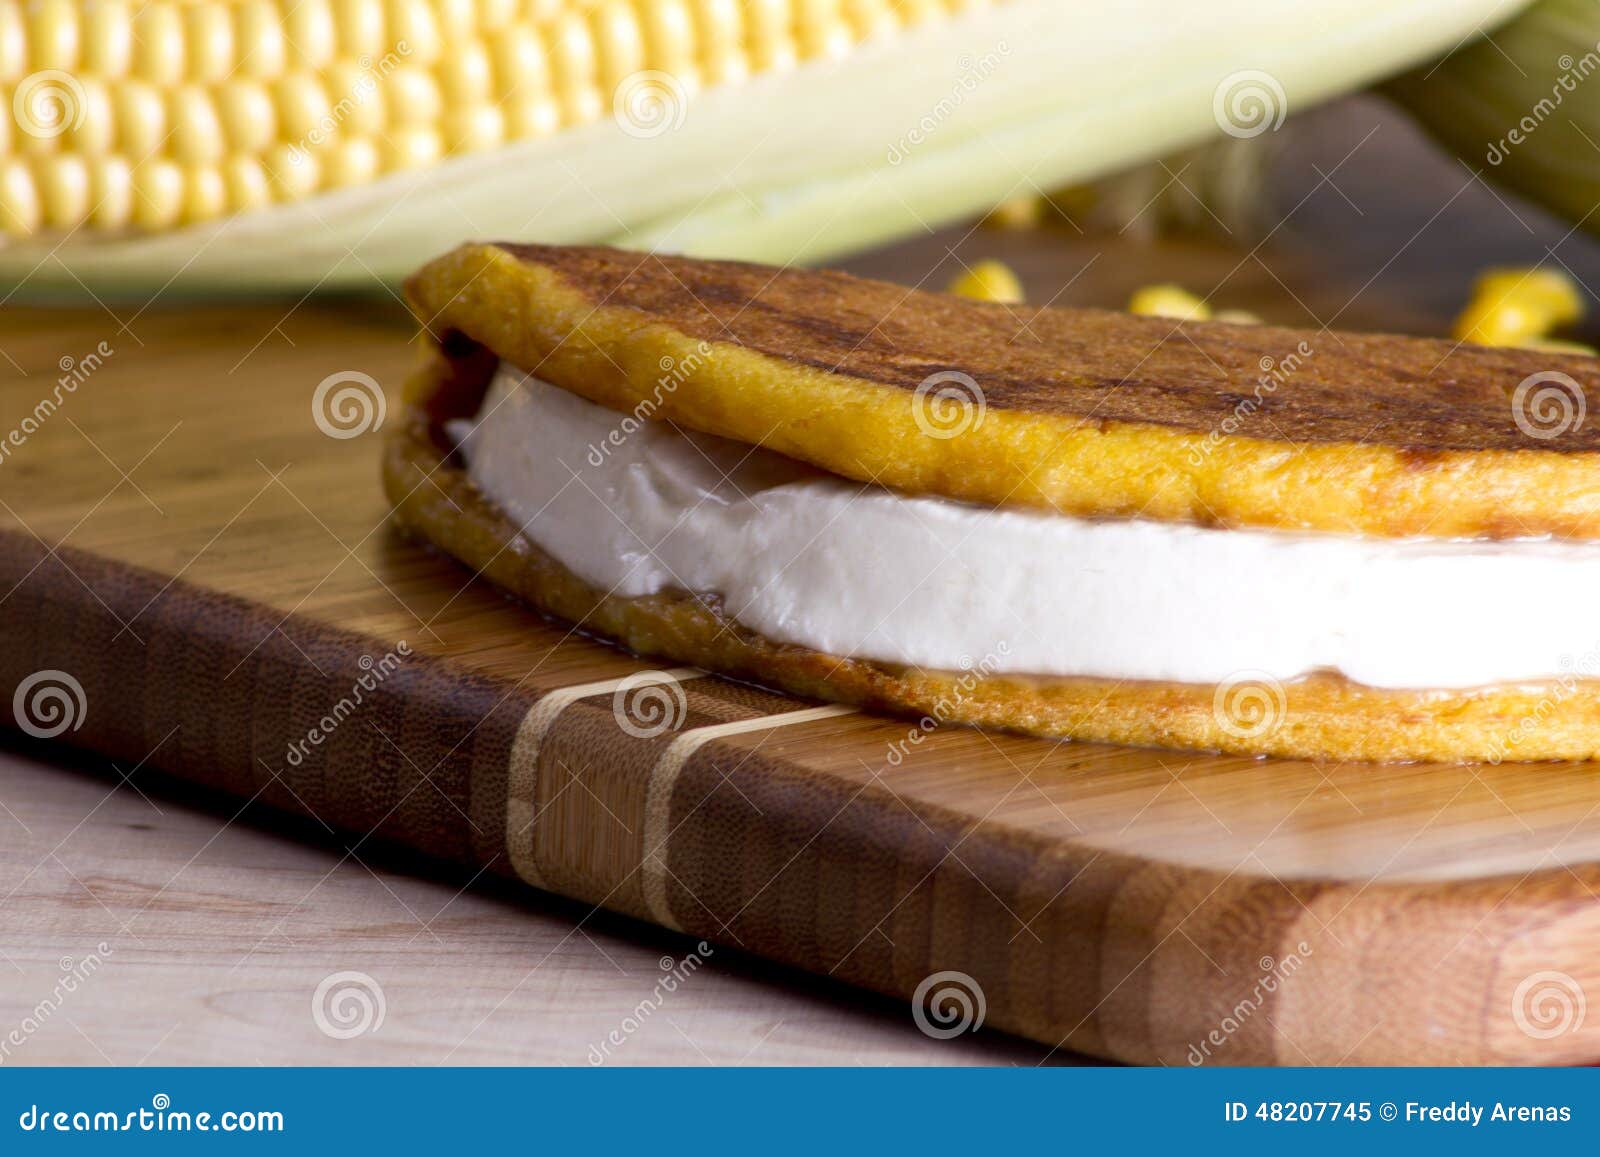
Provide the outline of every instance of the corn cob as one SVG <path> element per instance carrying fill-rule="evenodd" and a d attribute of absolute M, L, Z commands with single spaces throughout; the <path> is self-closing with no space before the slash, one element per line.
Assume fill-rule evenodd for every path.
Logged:
<path fill-rule="evenodd" d="M 819 260 L 982 211 L 1010 195 L 1091 179 L 1219 134 L 1218 83 L 1241 69 L 1271 72 L 1294 111 L 1442 51 L 1505 8 L 1503 0 L 1307 0 L 1292 13 L 1277 0 L 1128 0 L 1113 13 L 1045 0 L 227 0 L 0 0 L 0 91 L 16 114 L 0 127 L 0 280 L 138 294 L 182 278 L 180 289 L 297 290 L 394 279 L 466 236 L 532 237 L 774 261 Z"/>
<path fill-rule="evenodd" d="M 596 120 L 612 108 L 614 91 L 641 116 L 704 85 L 725 85 L 821 56 L 842 55 L 862 39 L 984 0 L 528 0 L 74 0 L 0 0 L 0 87 L 15 113 L 14 133 L 0 144 L 0 231 L 26 235 L 42 229 L 157 230 L 305 197 L 514 141 L 546 136 Z"/>

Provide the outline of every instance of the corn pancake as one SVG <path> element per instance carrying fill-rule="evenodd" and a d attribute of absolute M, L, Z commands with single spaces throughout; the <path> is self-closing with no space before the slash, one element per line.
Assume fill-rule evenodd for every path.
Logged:
<path fill-rule="evenodd" d="M 385 486 L 400 524 L 536 608 L 641 653 L 749 679 L 794 693 L 906 716 L 1084 740 L 1294 757 L 1386 761 L 1590 759 L 1600 752 L 1600 684 L 1581 680 L 1458 692 L 1376 690 L 1333 675 L 1316 675 L 1269 689 L 1236 688 L 1240 703 L 1216 685 L 1072 678 L 971 677 L 970 673 L 929 671 L 850 659 L 771 641 L 724 617 L 716 598 L 677 592 L 634 598 L 611 597 L 580 579 L 525 537 L 478 489 L 455 459 L 443 423 L 475 414 L 499 360 L 485 349 L 457 336 L 447 341 L 409 385 L 405 413 L 389 437 L 384 460 Z"/>
<path fill-rule="evenodd" d="M 407 283 L 418 316 L 437 334 L 463 333 L 525 371 L 624 413 L 644 402 L 658 419 L 768 448 L 840 475 L 905 491 L 980 503 L 1040 507 L 1070 514 L 1392 536 L 1600 538 L 1600 428 L 1580 420 L 1549 439 L 1530 436 L 1515 421 L 1512 393 L 1531 373 L 1560 372 L 1587 389 L 1598 380 L 1594 358 L 1459 345 L 1436 340 L 1169 320 L 1087 309 L 1034 309 L 926 293 L 837 273 L 644 255 L 601 248 L 471 244 L 433 261 Z M 955 437 L 930 437 L 917 386 L 946 370 L 969 374 L 983 394 L 984 410 Z M 698 367 L 671 391 L 660 388 L 666 358 Z M 1269 365 L 1283 376 L 1263 390 Z"/>

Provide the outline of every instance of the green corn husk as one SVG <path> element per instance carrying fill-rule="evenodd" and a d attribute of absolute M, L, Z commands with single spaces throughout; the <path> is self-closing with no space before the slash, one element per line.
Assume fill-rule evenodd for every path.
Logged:
<path fill-rule="evenodd" d="M 1475 171 L 1579 224 L 1592 233 L 1600 233 L 1600 46 L 1600 6 L 1590 0 L 1541 0 L 1487 38 L 1477 38 L 1440 62 L 1403 75 L 1385 86 L 1385 92 Z"/>
<path fill-rule="evenodd" d="M 595 243 L 774 262 L 818 262 L 981 213 L 1009 196 L 1093 180 L 1222 136 L 1221 87 L 1229 77 L 1267 77 L 1265 109 L 1245 110 L 1233 136 L 1269 131 L 1283 115 L 1365 86 L 1446 51 L 1478 28 L 1515 10 L 1503 0 L 1223 0 L 1127 0 L 1114 6 L 1015 0 L 866 44 L 842 58 L 695 94 L 676 130 L 642 141 L 605 122 L 216 222 L 146 237 L 20 240 L 0 247 L 0 280 L 33 296 L 52 288 L 116 297 L 208 292 L 304 292 L 398 280 L 428 258 L 468 238 L 528 239 L 554 243 Z M 958 92 L 961 77 L 992 57 L 979 82 Z M 1264 111 L 1269 126 L 1247 119 Z"/>

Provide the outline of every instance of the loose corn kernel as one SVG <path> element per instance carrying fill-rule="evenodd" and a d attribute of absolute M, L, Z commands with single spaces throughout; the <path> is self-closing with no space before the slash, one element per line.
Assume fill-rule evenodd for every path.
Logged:
<path fill-rule="evenodd" d="M 984 225 L 1002 229 L 1024 229 L 1036 226 L 1043 220 L 1046 206 L 1043 198 L 1032 194 L 1026 194 L 1009 198 L 997 205 L 984 217 Z"/>
<path fill-rule="evenodd" d="M 1531 339 L 1543 336 L 1552 327 L 1552 319 L 1545 304 L 1537 300 L 1513 297 L 1475 297 L 1456 319 L 1453 334 L 1458 340 L 1489 346 L 1515 346 Z"/>
<path fill-rule="evenodd" d="M 1206 320 L 1212 316 L 1209 306 L 1201 299 L 1179 286 L 1171 284 L 1160 284 L 1144 287 L 1135 292 L 1129 302 L 1128 311 L 1138 315 L 1164 317 L 1179 320 Z"/>
<path fill-rule="evenodd" d="M 950 282 L 946 291 L 960 296 L 983 301 L 1011 303 L 1021 303 L 1024 299 L 1023 287 L 1014 272 L 1007 265 L 995 260 L 985 260 L 979 262 Z"/>
<path fill-rule="evenodd" d="M 1554 325 L 1566 325 L 1579 320 L 1584 314 L 1583 297 L 1577 284 L 1563 271 L 1546 267 L 1530 268 L 1501 268 L 1486 270 L 1474 283 L 1473 296 L 1497 300 L 1509 297 L 1540 304 L 1546 309 Z"/>
<path fill-rule="evenodd" d="M 1459 340 L 1494 346 L 1516 346 L 1544 335 L 1554 328 L 1577 321 L 1583 314 L 1585 304 L 1576 284 L 1561 271 L 1547 268 L 1499 268 L 1486 271 L 1475 280 L 1471 299 L 1456 320 L 1453 334 Z"/>

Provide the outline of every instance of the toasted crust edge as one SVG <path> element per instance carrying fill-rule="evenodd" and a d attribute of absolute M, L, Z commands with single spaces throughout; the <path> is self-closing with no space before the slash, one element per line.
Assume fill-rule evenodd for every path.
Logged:
<path fill-rule="evenodd" d="M 703 342 L 631 308 L 609 305 L 549 266 L 523 260 L 493 244 L 467 244 L 428 264 L 406 286 L 419 319 L 435 336 L 463 333 L 510 362 L 600 404 L 626 412 L 646 406 L 651 416 L 778 451 L 849 478 L 963 501 L 1049 509 L 1081 517 L 1132 517 L 1220 526 L 1329 531 L 1383 536 L 1600 538 L 1600 455 L 1537 449 L 1421 452 L 1400 447 L 1349 443 L 1305 444 L 994 409 L 956 438 L 930 438 L 919 424 L 910 392 L 757 353 L 730 341 Z M 661 365 L 715 365 L 716 373 L 694 372 L 663 392 Z"/>
<path fill-rule="evenodd" d="M 1378 690 L 1325 674 L 1280 685 L 1266 681 L 1208 685 L 1073 678 L 975 677 L 973 672 L 924 671 L 835 656 L 767 639 L 724 617 L 713 600 L 681 592 L 629 599 L 609 596 L 586 583 L 523 536 L 453 461 L 439 429 L 444 419 L 472 414 L 499 359 L 480 346 L 458 342 L 449 352 L 438 348 L 408 384 L 405 411 L 385 443 L 383 482 L 398 524 L 536 608 L 643 655 L 687 663 L 789 692 L 939 724 L 971 724 L 1054 738 L 1255 755 L 1379 762 L 1591 760 L 1600 750 L 1600 684 L 1584 681 L 1457 692 Z"/>

